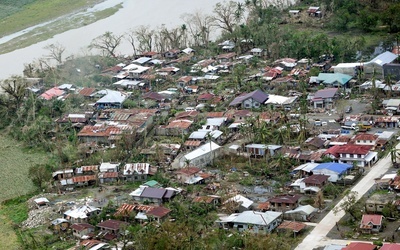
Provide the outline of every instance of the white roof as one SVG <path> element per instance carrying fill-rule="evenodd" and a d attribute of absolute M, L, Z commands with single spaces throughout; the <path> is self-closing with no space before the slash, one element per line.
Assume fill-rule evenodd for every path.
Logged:
<path fill-rule="evenodd" d="M 288 97 L 277 95 L 270 94 L 269 96 L 268 94 L 268 100 L 264 103 L 267 104 L 276 104 L 281 105 L 290 104 L 294 102 L 297 98 L 297 96 L 292 97 Z"/>
<path fill-rule="evenodd" d="M 389 131 L 383 131 L 380 133 L 375 133 L 376 136 L 377 134 L 379 139 L 384 139 L 388 140 L 394 136 L 395 132 Z"/>
<path fill-rule="evenodd" d="M 363 63 L 357 62 L 359 63 L 340 63 L 335 66 L 332 66 L 332 68 L 353 68 L 357 66 L 362 66 L 365 64 Z"/>
<path fill-rule="evenodd" d="M 135 197 L 140 197 L 143 191 L 146 187 L 147 186 L 141 186 L 135 190 L 128 195 Z"/>
<path fill-rule="evenodd" d="M 194 50 L 190 48 L 186 48 L 181 51 L 187 54 L 189 54 L 193 52 Z"/>
<path fill-rule="evenodd" d="M 141 81 L 135 80 L 133 80 L 123 79 L 118 81 L 114 83 L 113 84 L 113 85 L 128 86 L 136 86 L 141 83 Z"/>
<path fill-rule="evenodd" d="M 38 204 L 43 203 L 49 203 L 49 200 L 46 198 L 42 197 L 40 198 L 34 199 L 34 202 Z"/>
<path fill-rule="evenodd" d="M 232 220 L 229 222 L 245 224 L 260 225 L 264 225 L 264 226 L 268 225 L 275 220 L 281 216 L 282 214 L 281 212 L 277 212 L 269 211 L 263 212 L 249 211 L 245 211 L 243 212 L 238 214 L 234 214 L 228 217 L 228 218 Z"/>
<path fill-rule="evenodd" d="M 119 168 L 117 167 L 121 164 L 119 163 L 112 163 L 108 162 L 105 162 L 101 163 L 101 164 L 99 168 L 100 172 L 107 172 L 109 170 L 115 170 Z"/>
<path fill-rule="evenodd" d="M 63 90 L 66 89 L 72 89 L 73 88 L 73 84 L 63 84 L 59 86 L 58 87 L 58 88 Z"/>
<path fill-rule="evenodd" d="M 65 179 L 67 180 L 64 179 L 62 180 L 60 180 L 60 184 L 63 186 L 67 185 L 71 185 L 74 184 L 73 180 L 71 179 Z"/>
<path fill-rule="evenodd" d="M 240 148 L 240 146 L 238 145 L 234 145 L 236 144 L 229 146 L 229 150 L 230 149 L 236 150 Z"/>
<path fill-rule="evenodd" d="M 232 202 L 236 202 L 242 204 L 240 205 L 246 208 L 249 208 L 254 202 L 247 198 L 239 194 L 227 200 L 225 203 Z"/>
<path fill-rule="evenodd" d="M 293 210 L 290 210 L 284 213 L 288 214 L 295 213 L 300 213 L 298 212 L 309 215 L 316 211 L 317 209 L 310 205 L 303 205 L 305 206 L 300 206 Z"/>
<path fill-rule="evenodd" d="M 127 175 L 140 174 L 146 175 L 149 173 L 150 165 L 149 163 L 128 163 L 124 165 L 123 175 Z"/>
<path fill-rule="evenodd" d="M 320 164 L 318 163 L 306 163 L 304 164 L 303 164 L 295 168 L 294 170 L 301 170 L 306 172 L 310 172 L 311 171 Z"/>
<path fill-rule="evenodd" d="M 96 103 L 118 103 L 122 104 L 125 100 L 127 97 L 126 95 L 118 91 L 108 90 L 107 89 L 107 94 L 98 100 Z"/>
<path fill-rule="evenodd" d="M 264 50 L 260 48 L 253 48 L 253 50 L 252 48 L 250 52 L 255 53 L 260 53 Z"/>
<path fill-rule="evenodd" d="M 379 152 L 375 152 L 371 151 L 364 157 L 366 158 L 364 158 L 366 162 L 372 161 L 371 160 L 375 157 L 377 157 L 378 153 Z"/>
<path fill-rule="evenodd" d="M 299 178 L 301 179 L 297 179 L 291 184 L 289 185 L 292 187 L 298 187 L 302 185 L 304 178 Z"/>
<path fill-rule="evenodd" d="M 206 124 L 204 125 L 209 126 L 221 126 L 226 120 L 226 118 L 224 117 L 220 118 L 209 118 L 206 120 Z"/>
<path fill-rule="evenodd" d="M 62 170 L 56 171 L 52 173 L 52 177 L 54 177 L 58 175 L 59 174 L 73 173 L 73 170 L 71 169 L 64 169 L 66 170 Z"/>
<path fill-rule="evenodd" d="M 99 211 L 101 209 L 91 206 L 86 205 L 73 209 L 68 210 L 65 212 L 64 213 L 65 216 L 68 216 L 72 218 L 79 218 L 83 219 L 87 218 L 87 214 L 95 211 Z"/>
<path fill-rule="evenodd" d="M 385 175 L 381 177 L 381 180 L 389 179 L 393 180 L 397 175 L 396 173 L 392 174 L 385 174 Z"/>
<path fill-rule="evenodd" d="M 246 123 L 243 122 L 235 122 L 231 124 L 227 127 L 230 128 L 237 128 Z"/>
<path fill-rule="evenodd" d="M 222 131 L 218 130 L 213 130 L 215 131 L 211 131 L 210 133 L 213 139 L 216 139 L 220 137 L 223 133 Z"/>
<path fill-rule="evenodd" d="M 196 132 L 192 132 L 189 137 L 189 139 L 204 139 L 207 135 L 210 132 L 208 131 L 194 131 Z"/>
<path fill-rule="evenodd" d="M 87 116 L 84 114 L 68 114 L 68 118 L 84 118 Z"/>
<path fill-rule="evenodd" d="M 143 64 L 153 59 L 150 58 L 148 57 L 141 57 L 133 61 L 132 62 L 134 63 Z"/>
<path fill-rule="evenodd" d="M 184 156 L 185 159 L 189 160 L 189 161 L 198 157 L 209 153 L 216 150 L 221 147 L 219 145 L 211 141 L 201 146 L 189 153 Z M 211 150 L 209 149 L 211 148 Z M 211 147 L 210 146 L 211 144 Z"/>
<path fill-rule="evenodd" d="M 194 176 L 185 181 L 185 184 L 193 184 L 197 183 L 202 180 L 203 180 L 203 178 L 199 176 Z"/>
<path fill-rule="evenodd" d="M 383 53 L 372 59 L 369 63 L 374 63 L 379 65 L 382 66 L 385 64 L 390 63 L 396 59 L 397 57 L 397 55 L 391 52 L 387 51 Z"/>
<path fill-rule="evenodd" d="M 398 108 L 400 104 L 400 99 L 389 99 L 386 104 L 387 107 L 394 107 Z"/>
<path fill-rule="evenodd" d="M 147 215 L 143 212 L 138 212 L 138 213 L 135 217 L 135 219 L 147 220 L 148 219 Z"/>

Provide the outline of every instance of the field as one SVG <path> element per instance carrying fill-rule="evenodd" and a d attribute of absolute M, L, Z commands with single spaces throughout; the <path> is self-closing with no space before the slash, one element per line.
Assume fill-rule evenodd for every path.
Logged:
<path fill-rule="evenodd" d="M 0 134 L 0 202 L 30 193 L 34 191 L 34 187 L 27 174 L 29 167 L 35 164 L 46 161 L 46 155 L 41 153 L 32 153 L 25 150 L 22 147 L 18 142 L 11 139 Z M 27 208 L 24 202 L 18 200 L 7 204 L 0 205 L 0 243 L 1 249 L 18 249 L 17 237 L 12 227 L 12 223 L 18 223 L 24 220 L 27 212 Z"/>
<path fill-rule="evenodd" d="M 103 0 L 67 0 L 69 1 L 61 0 L 2 0 L 0 3 L 0 27 L 2 27 L 0 31 L 0 37 L 16 32 L 34 25 L 48 21 L 56 18 L 85 8 L 91 6 Z"/>

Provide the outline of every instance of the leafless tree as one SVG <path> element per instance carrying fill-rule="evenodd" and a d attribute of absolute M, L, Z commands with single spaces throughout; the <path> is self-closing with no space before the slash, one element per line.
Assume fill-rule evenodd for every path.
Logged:
<path fill-rule="evenodd" d="M 117 48 L 121 43 L 123 36 L 124 35 L 115 35 L 111 32 L 107 31 L 102 35 L 92 40 L 91 44 L 89 45 L 89 49 L 96 49 L 101 50 L 104 54 L 104 55 L 108 56 L 117 57 L 116 56 L 115 52 Z"/>
<path fill-rule="evenodd" d="M 152 51 L 153 47 L 155 31 L 149 27 L 148 26 L 144 26 L 142 25 L 135 29 L 133 33 L 136 37 L 137 40 L 139 44 L 138 47 L 138 51 L 143 52 L 148 51 Z"/>
<path fill-rule="evenodd" d="M 134 56 L 135 55 L 137 54 L 136 43 L 136 35 L 135 31 L 131 29 L 131 30 L 128 31 L 125 36 L 126 39 L 132 47 L 133 51 Z"/>
<path fill-rule="evenodd" d="M 155 32 L 155 45 L 157 50 L 161 52 L 164 52 L 169 50 L 178 48 L 183 47 L 187 44 L 185 44 L 186 38 L 186 30 L 182 27 L 178 27 L 169 29 L 164 26 L 162 26 L 156 31 Z"/>
<path fill-rule="evenodd" d="M 237 26 L 243 18 L 244 14 L 244 8 L 243 8 L 241 3 L 237 3 L 233 1 L 225 2 L 224 0 L 224 2 L 216 4 L 213 11 L 214 14 L 212 18 L 213 22 L 214 25 L 219 28 L 231 34 L 234 32 L 235 26 Z"/>
<path fill-rule="evenodd" d="M 192 36 L 193 40 L 195 46 L 208 46 L 209 39 L 213 26 L 213 20 L 212 16 L 204 14 L 201 11 L 197 11 L 191 14 L 184 14 L 182 17 L 191 36 Z"/>
<path fill-rule="evenodd" d="M 46 56 L 49 58 L 56 60 L 56 61 L 58 64 L 62 64 L 63 60 L 63 54 L 66 48 L 62 45 L 58 43 L 54 43 L 56 44 L 50 44 L 45 46 L 44 49 L 48 50 L 49 52 L 50 53 Z"/>

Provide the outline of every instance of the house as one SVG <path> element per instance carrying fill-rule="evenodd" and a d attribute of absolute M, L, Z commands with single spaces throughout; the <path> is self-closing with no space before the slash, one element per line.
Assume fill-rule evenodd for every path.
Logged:
<path fill-rule="evenodd" d="M 137 59 L 132 61 L 132 63 L 139 65 L 143 65 L 147 63 L 153 59 L 149 57 L 140 57 L 138 58 Z"/>
<path fill-rule="evenodd" d="M 398 243 L 383 243 L 383 246 L 379 249 L 382 250 L 400 250 L 400 244 Z"/>
<path fill-rule="evenodd" d="M 277 227 L 277 231 L 280 232 L 285 232 L 292 233 L 295 235 L 299 233 L 306 228 L 307 225 L 303 223 L 294 221 L 284 221 Z"/>
<path fill-rule="evenodd" d="M 307 176 L 312 174 L 312 170 L 320 164 L 318 163 L 313 163 L 309 162 L 298 166 L 292 170 L 291 175 L 295 175 L 299 177 L 302 177 Z"/>
<path fill-rule="evenodd" d="M 379 137 L 378 135 L 365 133 L 357 133 L 352 139 L 353 142 L 354 140 L 354 144 L 359 145 L 363 145 L 372 146 L 372 148 L 375 148 L 376 145 Z"/>
<path fill-rule="evenodd" d="M 73 114 L 66 114 L 62 117 L 55 120 L 59 124 L 71 124 L 73 128 L 74 127 L 81 127 L 89 123 L 89 119 L 92 113 L 82 113 L 84 114 L 79 113 L 75 113 Z"/>
<path fill-rule="evenodd" d="M 382 215 L 372 214 L 364 214 L 362 217 L 360 225 L 360 228 L 363 233 L 378 233 L 382 228 L 382 223 L 383 217 Z"/>
<path fill-rule="evenodd" d="M 102 172 L 118 172 L 120 163 L 103 162 L 100 164 L 99 171 Z"/>
<path fill-rule="evenodd" d="M 128 181 L 142 181 L 146 180 L 149 174 L 150 170 L 150 164 L 148 163 L 126 163 L 123 168 L 123 177 Z"/>
<path fill-rule="evenodd" d="M 326 141 L 319 137 L 310 137 L 312 138 L 308 138 L 305 142 L 305 147 L 310 150 L 317 150 L 322 148 L 326 145 Z"/>
<path fill-rule="evenodd" d="M 180 77 L 177 81 L 178 86 L 180 86 L 182 88 L 186 86 L 190 85 L 191 81 L 192 83 L 193 77 L 191 76 L 184 76 Z"/>
<path fill-rule="evenodd" d="M 336 88 L 325 88 L 327 89 L 322 89 L 316 92 L 312 98 L 311 99 L 315 108 L 325 108 L 329 109 L 333 108 L 333 105 L 335 101 L 338 96 L 338 89 Z"/>
<path fill-rule="evenodd" d="M 201 103 L 205 103 L 209 102 L 215 98 L 216 96 L 213 94 L 209 93 L 205 93 L 200 95 L 199 95 L 197 99 L 198 102 Z"/>
<path fill-rule="evenodd" d="M 250 54 L 254 56 L 262 57 L 264 54 L 264 50 L 260 48 L 254 48 L 250 50 Z"/>
<path fill-rule="evenodd" d="M 182 51 L 178 49 L 172 49 L 170 50 L 163 53 L 165 54 L 163 54 L 165 58 L 172 59 L 174 59 L 178 58 L 179 54 L 183 52 Z"/>
<path fill-rule="evenodd" d="M 168 201 L 174 197 L 176 192 L 172 189 L 159 188 L 155 188 L 143 186 L 140 186 L 139 188 L 134 191 L 130 194 L 135 200 L 143 202 L 147 201 L 148 202 L 161 204 L 162 203 Z"/>
<path fill-rule="evenodd" d="M 104 239 L 111 240 L 118 238 L 120 233 L 125 232 L 126 228 L 129 224 L 123 221 L 109 219 L 109 220 L 104 221 L 97 224 L 97 226 L 101 231 L 101 237 L 102 235 Z"/>
<path fill-rule="evenodd" d="M 383 70 L 384 65 L 394 62 L 398 57 L 399 56 L 389 51 L 385 51 L 366 63 L 364 63 L 364 65 L 363 69 L 365 73 L 374 73 L 379 76 L 383 76 L 384 74 L 384 68 Z"/>
<path fill-rule="evenodd" d="M 165 100 L 165 97 L 162 95 L 156 92 L 148 92 L 146 93 L 141 97 L 145 100 L 152 100 L 157 102 L 161 102 Z"/>
<path fill-rule="evenodd" d="M 292 58 L 282 58 L 277 60 L 273 63 L 276 65 L 277 64 L 283 68 L 284 70 L 288 70 L 289 71 L 293 69 L 297 64 L 297 60 Z"/>
<path fill-rule="evenodd" d="M 322 13 L 320 9 L 320 7 L 316 6 L 310 6 L 307 11 L 308 15 L 311 17 L 322 17 Z"/>
<path fill-rule="evenodd" d="M 353 166 L 348 164 L 329 162 L 331 163 L 322 163 L 317 166 L 312 170 L 313 174 L 329 175 L 330 177 L 327 179 L 331 182 L 337 182 L 337 180 L 341 179 L 352 167 Z"/>
<path fill-rule="evenodd" d="M 92 143 L 92 142 L 100 144 L 105 144 L 107 145 L 112 144 L 121 137 L 124 131 L 130 129 L 130 127 L 126 125 L 110 125 L 106 123 L 99 123 L 93 126 L 91 125 L 87 125 L 82 128 L 77 135 L 80 141 L 86 143 Z"/>
<path fill-rule="evenodd" d="M 193 122 L 194 121 L 183 119 L 177 119 L 170 121 L 170 123 L 162 129 L 162 127 L 160 127 L 160 130 L 164 130 L 164 134 L 163 132 L 160 132 L 160 134 L 170 135 L 177 136 L 181 136 L 185 134 L 188 134 L 191 126 L 192 126 Z M 157 134 L 159 133 L 158 131 Z"/>
<path fill-rule="evenodd" d="M 329 156 L 331 159 L 338 160 L 339 163 L 345 163 L 355 165 L 359 167 L 372 167 L 374 163 L 378 160 L 378 153 L 376 152 L 370 151 L 372 147 L 368 145 L 345 144 L 347 145 L 336 145 L 326 150 L 324 154 Z"/>
<path fill-rule="evenodd" d="M 126 79 L 122 79 L 112 84 L 118 88 L 129 89 L 133 89 L 144 88 L 146 84 L 146 83 L 140 80 L 134 80 Z"/>
<path fill-rule="evenodd" d="M 159 223 L 166 220 L 171 211 L 165 207 L 161 207 L 145 205 L 144 205 L 123 204 L 118 208 L 116 214 L 115 212 L 115 216 L 120 216 L 126 218 L 128 218 L 134 215 L 136 220 L 144 221 L 156 220 Z M 134 212 L 138 213 L 135 215 Z"/>
<path fill-rule="evenodd" d="M 268 201 L 270 204 L 270 209 L 273 211 L 286 212 L 284 211 L 292 210 L 298 207 L 299 205 L 299 199 L 302 197 L 299 195 L 279 195 L 268 200 Z"/>
<path fill-rule="evenodd" d="M 298 98 L 298 96 L 284 97 L 286 96 L 274 95 L 270 94 L 264 104 L 268 106 L 270 106 L 276 109 L 277 108 L 281 108 L 285 110 L 289 110 L 293 109 L 296 102 Z"/>
<path fill-rule="evenodd" d="M 75 223 L 71 225 L 71 227 L 73 236 L 74 236 L 80 239 L 84 239 L 94 232 L 95 227 L 90 224 L 86 223 Z"/>
<path fill-rule="evenodd" d="M 310 176 L 305 178 L 303 181 L 305 183 L 306 187 L 318 187 L 320 190 L 326 183 L 327 185 L 328 180 L 330 176 L 326 175 L 314 174 Z"/>
<path fill-rule="evenodd" d="M 122 103 L 128 98 L 128 94 L 119 91 L 109 90 L 108 89 L 97 92 L 104 96 L 97 100 L 95 106 L 99 109 L 118 108 L 122 108 Z"/>
<path fill-rule="evenodd" d="M 234 99 L 229 105 L 230 106 L 240 106 L 243 108 L 260 108 L 262 104 L 266 103 L 265 102 L 268 98 L 268 94 L 267 94 L 260 90 L 255 90 L 255 91 L 248 93 L 244 93 Z"/>
<path fill-rule="evenodd" d="M 341 249 L 344 250 L 377 250 L 378 248 L 377 246 L 371 243 L 361 242 L 352 242 L 348 244 L 347 245 L 347 246 Z"/>
<path fill-rule="evenodd" d="M 235 196 L 230 198 L 223 203 L 225 204 L 229 204 L 238 205 L 238 209 L 235 209 L 240 212 L 250 210 L 253 208 L 254 202 L 251 200 L 239 194 Z"/>
<path fill-rule="evenodd" d="M 318 209 L 310 205 L 306 205 L 302 206 L 299 206 L 296 208 L 292 210 L 285 211 L 283 215 L 284 219 L 298 221 L 310 221 L 313 216 L 315 215 L 318 210 Z"/>
<path fill-rule="evenodd" d="M 153 207 L 153 209 L 152 209 L 146 213 L 147 217 L 151 220 L 154 220 L 160 223 L 166 220 L 166 219 L 171 212 L 171 210 L 165 207 L 159 206 L 157 207 Z"/>
<path fill-rule="evenodd" d="M 72 178 L 74 172 L 73 169 L 66 169 L 62 170 L 56 171 L 52 173 L 52 176 L 54 180 L 61 180 L 65 179 Z"/>
<path fill-rule="evenodd" d="M 249 118 L 254 116 L 253 112 L 252 112 L 249 110 L 241 110 L 231 109 L 226 112 L 225 115 L 218 116 L 221 117 L 227 117 L 229 121 L 230 120 L 238 123 L 240 122 L 244 122 Z M 211 114 L 207 114 L 207 118 L 212 118 L 208 116 Z M 211 113 L 220 113 L 218 112 L 208 112 Z"/>
<path fill-rule="evenodd" d="M 232 62 L 234 59 L 236 55 L 236 53 L 232 52 L 231 53 L 227 53 L 218 55 L 217 57 L 217 61 L 220 63 Z"/>
<path fill-rule="evenodd" d="M 97 92 L 96 91 L 96 89 L 94 88 L 87 88 L 86 87 L 82 88 L 80 91 L 79 89 L 78 95 L 82 96 L 87 99 L 92 98 L 93 93 Z"/>
<path fill-rule="evenodd" d="M 72 184 L 76 186 L 85 186 L 94 185 L 96 182 L 96 176 L 94 175 L 86 175 L 82 176 L 76 176 L 72 177 Z M 63 185 L 62 181 L 61 184 Z"/>
<path fill-rule="evenodd" d="M 365 211 L 368 213 L 382 213 L 383 208 L 388 204 L 393 202 L 395 199 L 395 194 L 383 194 L 375 193 L 368 198 L 365 203 Z"/>
<path fill-rule="evenodd" d="M 254 144 L 250 144 L 245 146 L 245 151 L 253 156 L 257 157 L 272 156 L 273 156 L 279 153 L 282 146 L 276 145 L 255 144 Z"/>
<path fill-rule="evenodd" d="M 175 117 L 177 119 L 186 119 L 194 121 L 197 121 L 198 119 L 198 117 L 200 113 L 198 111 L 194 110 L 190 111 L 186 111 L 182 112 L 176 114 Z"/>
<path fill-rule="evenodd" d="M 324 84 L 326 86 L 338 88 L 345 87 L 347 87 L 347 83 L 351 80 L 352 77 L 353 76 L 340 73 L 319 73 L 318 77 L 317 78 L 317 82 L 320 83 Z"/>
<path fill-rule="evenodd" d="M 227 216 L 220 217 L 218 221 L 216 221 L 220 228 L 228 229 L 232 228 L 240 232 L 247 232 L 261 234 L 265 234 L 269 233 L 275 229 L 281 223 L 282 219 L 282 213 L 270 211 L 264 212 L 249 211 L 245 211 L 241 213 L 232 214 Z"/>
<path fill-rule="evenodd" d="M 102 172 L 98 174 L 98 177 L 99 181 L 101 184 L 114 182 L 118 181 L 119 177 L 119 173 L 117 172 Z"/>
<path fill-rule="evenodd" d="M 73 208 L 64 212 L 64 218 L 68 220 L 72 223 L 76 223 L 87 222 L 89 218 L 96 215 L 100 213 L 101 211 L 100 209 L 92 206 L 84 205 L 77 208 Z"/>
<path fill-rule="evenodd" d="M 386 78 L 388 77 L 386 76 L 390 76 L 391 79 L 395 81 L 400 81 L 400 64 L 394 63 L 388 63 L 383 65 L 383 77 Z"/>
<path fill-rule="evenodd" d="M 47 198 L 43 197 L 38 198 L 34 199 L 34 203 L 38 209 L 43 207 L 47 207 L 48 206 L 50 202 Z"/>
<path fill-rule="evenodd" d="M 386 110 L 391 113 L 395 114 L 400 113 L 400 99 L 396 99 L 392 98 L 393 99 L 385 100 L 383 101 L 383 105 L 385 109 Z"/>
<path fill-rule="evenodd" d="M 220 204 L 221 202 L 221 198 L 220 196 L 212 195 L 209 195 L 205 196 L 196 196 L 193 200 L 193 202 L 198 203 L 204 203 L 210 205 L 212 205 L 214 207 Z"/>
<path fill-rule="evenodd" d="M 187 168 L 183 168 L 175 172 L 176 176 L 176 177 L 181 183 L 185 183 L 189 181 L 191 181 L 197 178 L 201 178 L 198 174 L 200 173 L 201 169 L 196 167 L 185 167 Z"/>
<path fill-rule="evenodd" d="M 54 98 L 57 98 L 63 95 L 64 95 L 65 92 L 57 87 L 54 87 L 50 89 L 41 94 L 39 97 L 45 100 L 50 100 Z"/>
<path fill-rule="evenodd" d="M 80 242 L 79 243 L 78 249 L 99 250 L 108 249 L 110 248 L 110 245 L 101 241 L 97 240 L 84 240 Z"/>
<path fill-rule="evenodd" d="M 66 231 L 69 227 L 70 223 L 69 221 L 63 218 L 57 218 L 51 222 L 51 224 L 53 231 L 58 232 L 58 233 Z"/>
<path fill-rule="evenodd" d="M 197 167 L 203 167 L 207 165 L 212 163 L 216 157 L 217 158 L 221 153 L 221 146 L 211 141 L 210 141 L 187 154 L 180 158 L 179 162 L 181 167 L 185 167 L 187 161 L 191 163 L 189 164 Z"/>

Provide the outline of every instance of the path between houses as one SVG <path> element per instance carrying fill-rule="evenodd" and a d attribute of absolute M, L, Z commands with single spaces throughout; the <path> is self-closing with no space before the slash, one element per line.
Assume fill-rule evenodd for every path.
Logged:
<path fill-rule="evenodd" d="M 349 240 L 337 240 L 328 238 L 327 235 L 330 231 L 336 224 L 345 214 L 341 209 L 337 214 L 334 214 L 334 209 L 332 209 L 315 227 L 303 240 L 294 250 L 310 250 L 317 247 L 325 246 L 325 245 L 349 242 Z M 390 155 L 390 154 L 378 161 L 374 167 L 350 190 L 358 192 L 357 199 L 358 200 L 368 191 L 372 188 L 375 182 L 374 179 L 380 176 L 386 172 L 392 165 Z M 344 202 L 344 198 L 334 207 L 337 208 Z"/>

